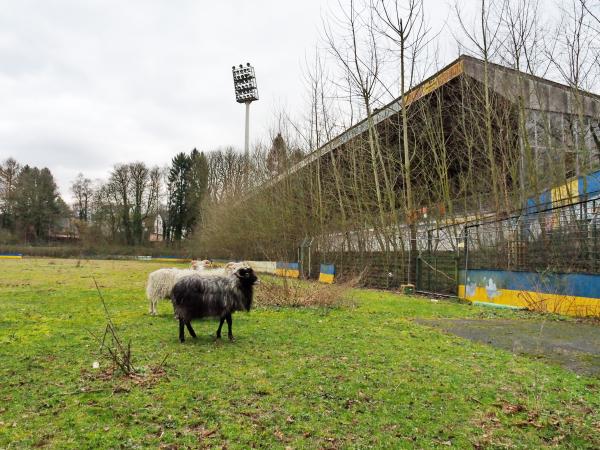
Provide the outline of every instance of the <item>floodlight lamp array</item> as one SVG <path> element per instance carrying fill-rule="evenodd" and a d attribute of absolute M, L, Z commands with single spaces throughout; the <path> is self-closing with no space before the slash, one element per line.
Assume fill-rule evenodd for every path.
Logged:
<path fill-rule="evenodd" d="M 239 67 L 233 66 L 232 69 L 236 99 L 237 103 L 246 103 L 258 100 L 258 94 L 254 69 L 248 62 L 246 66 L 239 65 Z"/>

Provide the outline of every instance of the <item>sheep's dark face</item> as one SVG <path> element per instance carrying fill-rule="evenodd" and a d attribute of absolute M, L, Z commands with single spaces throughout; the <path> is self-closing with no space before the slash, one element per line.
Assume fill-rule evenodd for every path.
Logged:
<path fill-rule="evenodd" d="M 243 299 L 244 307 L 246 311 L 250 311 L 252 305 L 253 297 L 252 286 L 259 283 L 259 280 L 252 268 L 248 267 L 242 267 L 237 269 L 233 274 L 239 279 L 241 286 L 243 294 Z"/>
<path fill-rule="evenodd" d="M 235 274 L 242 282 L 245 285 L 251 286 L 259 283 L 259 280 L 252 268 L 248 267 L 243 267 L 236 270 Z"/>

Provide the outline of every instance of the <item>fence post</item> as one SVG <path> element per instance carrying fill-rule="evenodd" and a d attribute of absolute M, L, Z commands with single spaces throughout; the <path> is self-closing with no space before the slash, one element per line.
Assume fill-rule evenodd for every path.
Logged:
<path fill-rule="evenodd" d="M 428 240 L 427 246 L 428 254 L 431 255 L 432 251 L 432 230 L 428 230 L 427 233 L 427 242 Z"/>
<path fill-rule="evenodd" d="M 425 263 L 427 267 L 427 290 L 431 292 L 431 260 L 432 258 L 431 253 L 425 262 Z"/>
<path fill-rule="evenodd" d="M 593 225 L 592 223 L 593 249 L 593 270 L 595 273 L 598 269 L 598 262 L 599 258 L 598 251 L 599 253 L 598 244 L 598 233 L 597 220 L 594 220 Z"/>
<path fill-rule="evenodd" d="M 439 286 L 438 282 L 439 278 L 438 271 L 438 259 L 437 255 L 435 256 L 434 257 L 434 272 L 435 276 L 434 280 L 435 284 L 435 290 L 438 291 L 439 291 Z"/>
<path fill-rule="evenodd" d="M 416 290 L 424 290 L 422 289 L 421 270 L 421 256 L 417 256 L 416 263 Z"/>
<path fill-rule="evenodd" d="M 595 272 L 598 270 L 598 262 L 599 258 L 598 251 L 599 251 L 598 246 L 598 217 L 596 217 L 600 214 L 596 212 L 596 200 L 593 200 L 592 207 L 592 221 L 591 219 L 592 233 L 593 246 L 592 255 L 592 271 Z"/>
<path fill-rule="evenodd" d="M 464 299 L 466 300 L 467 285 L 468 263 L 468 226 L 465 226 L 464 231 L 464 257 L 465 261 L 464 280 Z M 460 278 L 459 280 L 459 286 L 460 284 Z"/>
<path fill-rule="evenodd" d="M 453 259 L 454 265 L 454 275 L 456 288 L 456 292 L 458 295 L 458 288 L 460 284 L 459 275 L 459 256 L 455 256 Z"/>
<path fill-rule="evenodd" d="M 307 276 L 310 280 L 311 276 L 311 248 L 312 242 L 310 243 L 308 247 L 308 276 Z"/>

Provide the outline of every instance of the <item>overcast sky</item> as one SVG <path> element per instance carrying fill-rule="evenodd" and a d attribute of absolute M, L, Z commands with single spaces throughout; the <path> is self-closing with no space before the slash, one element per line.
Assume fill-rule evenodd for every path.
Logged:
<path fill-rule="evenodd" d="M 260 100 L 252 105 L 252 134 L 256 139 L 268 129 L 275 105 L 300 106 L 303 93 L 299 70 L 307 52 L 313 47 L 317 39 L 323 1 L 284 2 L 275 0 L 219 1 L 180 0 L 176 1 L 52 0 L 0 0 L 0 161 L 10 156 L 25 164 L 49 167 L 57 178 L 62 194 L 68 197 L 68 184 L 80 171 L 90 178 L 104 178 L 115 163 L 141 160 L 151 164 L 166 165 L 177 152 L 194 148 L 208 150 L 227 145 L 243 146 L 244 107 L 234 101 L 231 65 L 249 61 L 256 67 Z"/>
<path fill-rule="evenodd" d="M 50 168 L 57 180 L 63 197 L 70 201 L 69 184 L 80 171 L 90 178 L 105 179 L 114 164 L 141 160 L 150 165 L 166 166 L 176 153 L 194 148 L 207 151 L 226 146 L 243 147 L 244 107 L 234 101 L 231 65 L 250 61 L 256 68 L 260 100 L 252 104 L 251 136 L 253 141 L 266 138 L 274 122 L 274 110 L 283 107 L 294 116 L 302 109 L 305 96 L 302 67 L 318 41 L 321 19 L 337 0 L 278 1 L 274 0 L 221 0 L 214 1 L 190 0 L 0 0 L 0 161 L 12 155 L 19 163 Z M 425 0 L 430 23 L 437 30 L 448 17 L 448 2 L 443 0 Z M 440 62 L 446 64 L 458 54 L 440 55 Z M 474 0 L 461 0 L 466 5 Z M 452 40 L 449 34 L 442 41 Z"/>

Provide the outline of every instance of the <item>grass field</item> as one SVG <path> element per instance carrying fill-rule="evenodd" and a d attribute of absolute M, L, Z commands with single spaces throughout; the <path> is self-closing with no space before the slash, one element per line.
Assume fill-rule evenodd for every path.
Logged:
<path fill-rule="evenodd" d="M 161 302 L 158 317 L 149 317 L 143 289 L 147 274 L 160 265 L 146 262 L 26 259 L 0 262 L 0 448 L 184 448 L 188 447 L 267 448 L 430 448 L 434 447 L 483 448 L 600 448 L 600 379 L 577 375 L 562 368 L 448 335 L 415 323 L 412 319 L 434 317 L 515 317 L 526 321 L 530 315 L 505 311 L 484 310 L 454 303 L 402 297 L 387 292 L 352 290 L 356 306 L 335 308 L 257 308 L 249 314 L 237 313 L 233 319 L 234 342 L 212 340 L 218 323 L 205 320 L 194 325 L 199 338 L 180 345 L 170 303 Z M 90 333 L 102 336 L 107 320 L 91 277 L 97 280 L 121 338 L 132 341 L 133 362 L 140 375 L 130 378 L 111 373 L 110 360 L 99 354 L 99 346 Z M 91 368 L 94 361 L 101 363 L 98 369 Z"/>

